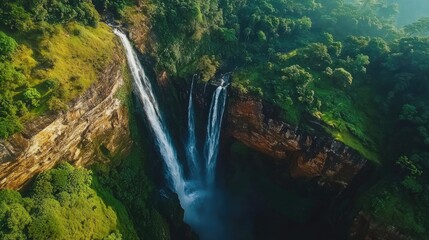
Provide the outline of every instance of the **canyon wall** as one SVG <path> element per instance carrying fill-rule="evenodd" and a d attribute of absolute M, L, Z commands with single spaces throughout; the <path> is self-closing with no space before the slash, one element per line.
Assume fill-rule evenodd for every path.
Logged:
<path fill-rule="evenodd" d="M 118 97 L 118 90 L 124 86 L 123 69 L 126 63 L 122 51 L 118 48 L 112 61 L 100 74 L 98 80 L 82 95 L 70 103 L 68 109 L 64 111 L 50 114 L 38 118 L 25 125 L 25 130 L 21 133 L 17 133 L 5 140 L 0 141 L 0 189 L 19 189 L 30 179 L 37 174 L 54 166 L 60 161 L 67 161 L 76 166 L 83 166 L 96 161 L 108 161 L 106 155 L 115 156 L 127 153 L 131 145 L 128 110 Z"/>
<path fill-rule="evenodd" d="M 286 123 L 273 113 L 273 106 L 258 98 L 243 95 L 231 91 L 226 114 L 226 130 L 228 134 L 250 147 L 259 151 L 280 161 L 288 161 L 288 170 L 291 176 L 312 179 L 318 178 L 318 183 L 322 185 L 329 184 L 342 189 L 346 188 L 356 175 L 360 172 L 367 162 L 358 152 L 333 139 L 326 134 L 319 134 L 309 133 Z"/>

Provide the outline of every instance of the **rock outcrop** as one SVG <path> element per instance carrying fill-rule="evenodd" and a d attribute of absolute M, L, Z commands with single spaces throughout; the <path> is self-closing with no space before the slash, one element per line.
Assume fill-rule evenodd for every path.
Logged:
<path fill-rule="evenodd" d="M 129 150 L 131 140 L 130 136 L 128 112 L 125 106 L 117 97 L 117 92 L 124 83 L 122 68 L 125 63 L 125 59 L 118 49 L 113 60 L 100 75 L 98 80 L 81 96 L 69 104 L 68 110 L 62 112 L 41 117 L 26 124 L 24 132 L 16 134 L 4 141 L 0 141 L 0 189 L 19 189 L 31 178 L 37 174 L 54 166 L 60 161 L 67 161 L 76 166 L 81 166 L 89 164 L 95 161 L 106 161 L 105 155 L 125 154 Z"/>
<path fill-rule="evenodd" d="M 287 161 L 290 167 L 288 169 L 292 177 L 301 177 L 311 179 L 318 179 L 318 184 L 331 184 L 343 190 L 347 186 L 365 165 L 367 161 L 357 152 L 341 143 L 326 135 L 311 134 L 290 125 L 283 121 L 279 117 L 272 113 L 273 106 L 260 99 L 241 95 L 233 92 L 229 102 L 226 116 L 227 124 L 226 129 L 229 134 L 246 145 L 280 161 Z"/>

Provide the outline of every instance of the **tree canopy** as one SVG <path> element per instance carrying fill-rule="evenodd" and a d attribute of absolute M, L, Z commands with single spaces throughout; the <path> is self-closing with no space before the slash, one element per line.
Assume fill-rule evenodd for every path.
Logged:
<path fill-rule="evenodd" d="M 121 239 L 121 235 L 117 228 L 117 219 L 116 214 L 111 207 L 108 207 L 91 187 L 92 177 L 90 171 L 83 169 L 77 169 L 66 163 L 62 163 L 57 168 L 44 172 L 37 177 L 33 185 L 31 192 L 28 197 L 22 197 L 20 193 L 10 190 L 0 190 L 0 239 L 7 239 L 115 239 Z"/>

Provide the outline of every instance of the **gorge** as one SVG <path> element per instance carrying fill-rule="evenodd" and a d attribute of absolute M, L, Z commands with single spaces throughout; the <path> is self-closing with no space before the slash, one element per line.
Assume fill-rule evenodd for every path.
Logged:
<path fill-rule="evenodd" d="M 428 94 L 429 22 L 423 10 L 429 7 L 423 0 L 404 6 L 404 1 L 376 1 L 221 0 L 117 0 L 31 1 L 5 0 L 0 3 L 0 239 L 201 239 L 205 240 L 226 239 L 426 239 L 429 226 L 429 109 Z"/>
<path fill-rule="evenodd" d="M 187 119 L 186 161 L 180 160 L 176 151 L 176 147 L 163 118 L 165 114 L 160 108 L 151 83 L 140 63 L 138 56 L 125 34 L 115 29 L 115 33 L 120 39 L 126 50 L 127 57 L 134 81 L 134 86 L 143 108 L 165 167 L 164 171 L 170 188 L 177 194 L 181 205 L 184 210 L 184 221 L 194 229 L 202 239 L 230 239 L 233 234 L 224 230 L 225 219 L 215 217 L 225 207 L 214 202 L 224 200 L 222 190 L 216 184 L 216 166 L 218 155 L 220 134 L 227 95 L 226 89 L 229 84 L 230 74 L 222 75 L 216 83 L 209 105 L 206 132 L 197 136 L 205 136 L 203 144 L 198 144 L 195 123 L 195 113 L 193 97 L 195 75 L 193 76 L 189 92 Z M 326 137 L 314 137 L 293 129 L 285 123 L 279 122 L 264 115 L 261 102 L 241 97 L 229 106 L 228 114 L 229 133 L 234 137 L 244 143 L 279 160 L 290 161 L 292 176 L 312 179 L 320 177 L 319 185 L 329 184 L 329 188 L 342 190 L 349 184 L 365 165 L 366 160 L 352 150 L 340 143 Z M 245 236 L 234 235 L 240 239 Z M 208 86 L 204 85 L 204 92 Z"/>
<path fill-rule="evenodd" d="M 134 87 L 141 101 L 147 118 L 153 132 L 155 141 L 156 142 L 165 165 L 166 178 L 168 178 L 169 186 L 178 196 L 181 204 L 185 211 L 185 216 L 184 220 L 198 231 L 200 236 L 208 239 L 205 231 L 214 226 L 210 226 L 211 219 L 207 212 L 214 211 L 206 203 L 209 199 L 214 197 L 216 170 L 216 165 L 218 153 L 219 140 L 227 93 L 226 92 L 229 76 L 225 75 L 221 77 L 220 84 L 214 92 L 211 101 L 207 123 L 207 127 L 206 138 L 204 146 L 204 152 L 198 150 L 195 132 L 195 126 L 193 102 L 193 87 L 194 81 L 192 81 L 189 93 L 188 118 L 188 128 L 189 134 L 187 146 L 187 164 L 179 160 L 168 130 L 162 116 L 163 114 L 159 107 L 149 79 L 140 63 L 136 53 L 132 48 L 131 44 L 125 35 L 115 28 L 114 32 L 121 40 L 125 48 L 130 69 L 132 73 L 134 81 Z M 213 229 L 209 239 L 216 239 L 223 236 L 213 234 Z"/>

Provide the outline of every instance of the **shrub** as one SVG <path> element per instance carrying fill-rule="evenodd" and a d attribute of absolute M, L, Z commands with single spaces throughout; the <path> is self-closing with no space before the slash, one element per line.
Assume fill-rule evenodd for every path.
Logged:
<path fill-rule="evenodd" d="M 16 49 L 18 45 L 14 39 L 6 35 L 4 32 L 0 31 L 0 59 L 4 59 L 10 57 L 10 56 Z"/>
<path fill-rule="evenodd" d="M 17 115 L 23 117 L 21 116 L 25 116 L 29 111 L 26 106 L 25 103 L 20 100 L 16 101 L 15 105 L 17 109 Z"/>
<path fill-rule="evenodd" d="M 38 89 L 32 88 L 28 88 L 24 93 L 23 95 L 24 101 L 27 105 L 34 107 L 37 107 L 39 104 L 39 99 L 41 98 L 41 94 L 36 90 Z"/>
<path fill-rule="evenodd" d="M 52 111 L 66 110 L 67 109 L 67 105 L 60 100 L 60 99 L 56 97 L 52 97 L 48 102 L 48 109 Z"/>
<path fill-rule="evenodd" d="M 59 86 L 59 82 L 58 79 L 46 79 L 44 83 L 47 88 L 51 90 L 55 89 Z"/>
<path fill-rule="evenodd" d="M 13 116 L 9 116 L 5 117 L 0 117 L 0 138 L 4 139 L 10 136 L 14 133 L 19 131 L 22 130 L 23 127 L 18 118 L 17 118 Z"/>

